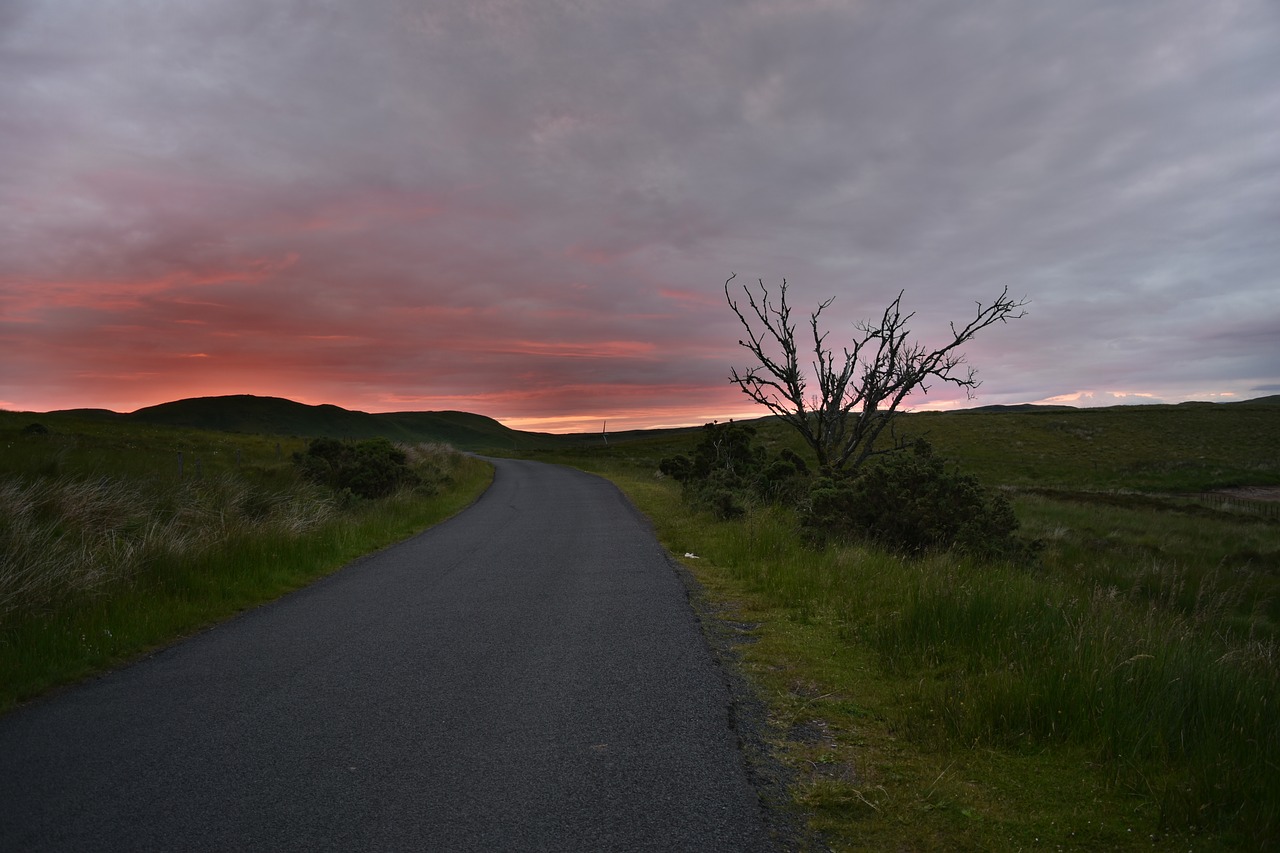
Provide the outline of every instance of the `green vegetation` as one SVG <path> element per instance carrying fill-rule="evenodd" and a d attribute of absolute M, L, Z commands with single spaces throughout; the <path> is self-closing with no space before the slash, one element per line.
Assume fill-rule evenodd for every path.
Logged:
<path fill-rule="evenodd" d="M 863 537 L 899 553 L 919 554 L 948 549 L 979 556 L 1018 558 L 1029 557 L 1037 545 L 1017 537 L 1019 524 L 1009 501 L 1002 494 L 985 489 L 974 477 L 960 473 L 934 454 L 926 439 L 917 439 L 910 451 L 879 457 L 859 470 L 853 477 L 817 479 L 801 509 L 801 521 L 816 541 L 849 541 Z"/>
<path fill-rule="evenodd" d="M 1024 536 L 1044 543 L 1035 557 L 1003 561 L 955 551 L 906 556 L 866 541 L 807 546 L 799 513 L 768 501 L 744 502 L 736 518 L 688 506 L 672 478 L 655 474 L 662 460 L 693 452 L 694 439 L 669 437 L 557 457 L 613 478 L 653 520 L 661 539 L 695 573 L 726 625 L 744 639 L 735 652 L 769 704 L 777 750 L 795 773 L 795 802 L 836 850 L 1143 849 L 1186 850 L 1268 849 L 1280 842 L 1280 733 L 1274 722 L 1280 691 L 1280 524 L 1266 503 L 1223 505 L 1206 493 L 1229 486 L 1280 486 L 1280 409 L 1266 403 L 1088 410 L 907 415 L 898 424 L 907 440 L 923 435 L 966 473 L 1010 499 Z M 798 447 L 782 426 L 758 421 L 757 438 L 768 454 Z"/>
<path fill-rule="evenodd" d="M 308 583 L 359 556 L 406 537 L 468 505 L 489 483 L 491 467 L 439 444 L 392 446 L 387 440 L 317 443 L 339 461 L 340 478 L 308 477 L 292 456 L 328 463 L 302 440 L 193 430 L 71 414 L 25 415 L 0 411 L 0 711 L 49 688 L 120 663 L 195 630 Z"/>
<path fill-rule="evenodd" d="M 776 748 L 795 774 L 795 802 L 835 850 L 1143 849 L 1267 849 L 1280 843 L 1280 728 L 1273 723 L 1280 691 L 1280 521 L 1271 502 L 1225 499 L 1219 489 L 1280 486 L 1280 409 L 1274 400 L 1235 404 L 911 414 L 896 419 L 899 440 L 926 438 L 938 457 L 957 462 L 939 478 L 933 455 L 902 460 L 903 470 L 887 469 L 871 504 L 895 499 L 897 483 L 925 473 L 948 488 L 974 485 L 1009 502 L 1023 538 L 1042 543 L 1039 551 L 995 558 L 976 549 L 914 548 L 888 537 L 813 536 L 814 497 L 804 443 L 777 419 L 755 421 L 751 432 L 721 429 L 719 445 L 700 446 L 707 429 L 600 438 L 490 434 L 483 447 L 578 465 L 612 477 L 651 518 L 668 549 L 685 555 L 728 630 L 743 638 L 735 652 L 768 704 Z M 414 470 L 389 497 L 374 499 L 305 478 L 306 439 L 178 429 L 105 413 L 30 415 L 0 412 L 0 543 L 12 581 L 0 591 L 0 706 L 122 660 L 298 585 L 463 507 L 488 479 L 482 464 L 430 447 L 405 448 L 403 464 L 385 443 L 335 443 L 334 457 L 377 459 L 353 470 Z M 844 515 L 839 505 L 817 501 L 821 527 Z M 324 435 L 316 420 L 296 435 Z M 349 430 L 338 438 L 377 438 Z"/>
<path fill-rule="evenodd" d="M 755 428 L 747 425 L 711 423 L 704 426 L 702 436 L 690 455 L 680 454 L 660 460 L 659 471 L 682 483 L 685 502 L 709 510 L 720 519 L 740 517 L 746 512 L 746 504 L 755 501 L 786 502 L 800 497 L 806 482 L 807 464 L 787 447 L 771 458 L 764 448 L 754 443 Z"/>
<path fill-rule="evenodd" d="M 691 457 L 681 454 L 660 460 L 658 471 L 682 483 L 684 500 L 692 506 L 708 509 L 720 520 L 744 516 L 749 504 L 763 502 L 796 510 L 808 537 L 819 543 L 866 539 L 907 554 L 952 549 L 978 555 L 1016 557 L 1030 554 L 1036 545 L 1017 538 L 1018 522 L 1006 497 L 986 489 L 972 476 L 962 475 L 935 455 L 927 440 L 918 437 L 910 448 L 875 456 L 873 461 L 852 470 L 836 471 L 827 466 L 819 476 L 811 476 L 808 463 L 786 446 L 771 457 L 764 447 L 754 444 L 755 428 L 747 425 L 707 423 Z"/>
<path fill-rule="evenodd" d="M 330 487 L 344 500 L 359 499 L 374 499 L 384 497 L 401 488 L 414 488 L 422 485 L 423 481 L 419 473 L 408 464 L 408 454 L 383 437 L 355 442 L 345 442 L 328 438 L 312 439 L 305 452 L 294 453 L 293 460 L 305 479 Z"/>

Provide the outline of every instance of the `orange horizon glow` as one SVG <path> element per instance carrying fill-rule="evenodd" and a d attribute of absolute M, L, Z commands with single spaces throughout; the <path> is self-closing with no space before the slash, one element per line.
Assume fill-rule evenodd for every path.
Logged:
<path fill-rule="evenodd" d="M 0 398 L 0 410 L 22 413 L 41 414 L 65 410 L 103 409 L 124 414 L 182 399 L 244 395 L 287 399 L 307 406 L 336 405 L 347 410 L 371 413 L 460 411 L 492 418 L 507 427 L 523 431 L 559 434 L 578 433 L 614 433 L 632 430 L 695 427 L 714 421 L 751 420 L 769 414 L 763 408 L 757 411 L 729 406 L 712 409 L 672 406 L 640 410 L 621 409 L 609 412 L 594 411 L 559 415 L 532 415 L 506 414 L 494 405 L 495 401 L 485 395 L 423 398 L 418 405 L 394 400 L 340 402 L 330 398 L 298 392 L 289 393 L 260 388 L 255 390 L 215 390 L 186 393 L 160 398 L 138 398 L 126 402 L 76 401 L 61 399 L 35 400 L 24 403 Z"/>
<path fill-rule="evenodd" d="M 247 395 L 281 398 L 309 406 L 334 405 L 352 411 L 375 413 L 460 411 L 489 417 L 510 428 L 525 431 L 558 434 L 610 434 L 633 430 L 697 427 L 710 422 L 747 421 L 771 415 L 764 407 L 754 407 L 734 388 L 718 389 L 705 406 L 656 405 L 644 407 L 591 408 L 559 414 L 526 414 L 504 394 L 395 395 L 379 398 L 354 398 L 343 401 L 320 392 L 309 393 L 301 389 L 283 390 L 265 383 L 257 386 L 237 387 L 214 386 L 198 389 L 175 390 L 173 394 L 113 400 L 51 397 L 19 401 L 0 399 L 0 410 L 36 414 L 79 409 L 103 409 L 126 414 L 160 404 L 191 398 Z M 1149 392 L 1081 390 L 1028 402 L 1033 405 L 1066 405 L 1082 408 L 1186 401 L 1161 399 Z M 989 405 L 994 402 L 961 398 L 950 400 L 930 400 L 905 408 L 904 412 L 949 412 Z M 1232 391 L 1206 391 L 1187 399 L 1208 402 L 1229 402 L 1246 398 Z M 122 378 L 164 385 L 163 376 L 141 373 Z M 1006 400 L 1000 404 L 1017 405 Z"/>
<path fill-rule="evenodd" d="M 231 388 L 223 386 L 196 387 L 186 383 L 173 383 L 160 374 L 141 371 L 131 374 L 104 375 L 100 378 L 147 384 L 149 393 L 136 396 L 108 398 L 49 396 L 9 400 L 0 397 L 0 410 L 36 414 L 66 410 L 101 409 L 126 414 L 163 403 L 200 397 L 249 396 L 282 398 L 308 406 L 335 405 L 343 409 L 381 414 L 396 412 L 464 411 L 494 419 L 508 428 L 547 433 L 616 433 L 628 430 L 697 427 L 715 421 L 756 419 L 768 414 L 766 410 L 751 411 L 749 401 L 740 400 L 736 388 L 708 389 L 714 393 L 699 394 L 708 399 L 708 406 L 655 405 L 651 406 L 621 405 L 608 409 L 565 410 L 562 414 L 546 414 L 537 410 L 546 403 L 535 394 L 499 393 L 429 394 L 392 394 L 382 397 L 337 397 L 322 391 L 308 392 L 300 387 L 285 390 L 267 381 Z M 585 389 L 567 388 L 571 396 L 581 396 Z"/>

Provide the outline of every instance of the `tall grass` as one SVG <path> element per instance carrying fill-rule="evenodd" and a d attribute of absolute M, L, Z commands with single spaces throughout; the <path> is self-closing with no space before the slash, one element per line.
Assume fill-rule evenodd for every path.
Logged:
<path fill-rule="evenodd" d="M 1050 494 L 1014 494 L 1015 508 L 1025 530 L 1046 544 L 1041 558 L 1043 574 L 1074 579 L 1085 587 L 1113 587 L 1130 599 L 1174 610 L 1208 631 L 1228 632 L 1239 638 L 1280 638 L 1280 525 L 1249 511 L 1220 511 L 1181 499 L 1113 493 L 1085 493 L 1056 496 Z"/>
<path fill-rule="evenodd" d="M 915 706 L 933 710 L 912 721 L 919 733 L 943 734 L 955 744 L 982 744 L 1016 748 L 1068 742 L 1094 749 L 1097 761 L 1111 767 L 1117 785 L 1158 802 L 1161 827 L 1228 829 L 1244 827 L 1258 840 L 1280 833 L 1280 729 L 1271 723 L 1280 698 L 1280 657 L 1273 641 L 1228 644 L 1196 630 L 1193 620 L 1154 606 L 1136 606 L 1113 587 L 1096 587 L 1086 596 L 1008 568 L 933 560 L 915 564 L 896 579 L 901 606 L 887 619 L 881 612 L 866 637 L 888 671 L 901 675 L 928 672 L 931 677 L 919 683 Z M 848 624 L 861 624 L 867 617 L 864 603 L 846 601 Z"/>
<path fill-rule="evenodd" d="M 787 664 L 818 684 L 809 693 L 851 696 L 924 754 L 942 753 L 949 763 L 980 761 L 987 749 L 1043 765 L 1046 777 L 1061 773 L 1061 756 L 1082 754 L 1117 804 L 1098 803 L 1096 815 L 1122 813 L 1148 821 L 1142 839 L 1165 833 L 1216 838 L 1216 844 L 1259 849 L 1280 838 L 1280 647 L 1269 631 L 1265 603 L 1243 604 L 1252 581 L 1218 559 L 1202 566 L 1195 556 L 1242 524 L 1251 538 L 1235 546 L 1273 554 L 1279 531 L 1228 517 L 1206 516 L 1189 531 L 1167 531 L 1163 543 L 1138 549 L 1148 562 L 1134 562 L 1125 576 L 1120 561 L 1134 550 L 1104 551 L 1078 546 L 1119 525 L 1126 531 L 1116 539 L 1131 542 L 1143 514 L 1159 540 L 1160 509 L 1133 510 L 1125 521 L 1103 506 L 1090 523 L 1075 504 L 1038 499 L 1036 529 L 1052 526 L 1058 537 L 1039 566 L 981 562 L 945 554 L 911 560 L 865 545 L 804 548 L 794 518 L 784 510 L 756 507 L 744 520 L 724 522 L 682 508 L 674 486 L 613 469 L 612 475 L 652 519 L 670 550 L 699 556 L 689 564 L 724 597 L 746 602 L 766 635 L 805 630 L 807 648 L 791 646 Z M 980 834 L 975 847 L 998 843 L 969 821 L 963 830 Z M 1251 631 L 1238 614 L 1258 609 Z M 1120 846 L 1125 839 L 1107 835 L 1096 843 Z M 1037 836 L 1056 830 L 1039 825 Z"/>
<path fill-rule="evenodd" d="M 260 536 L 300 536 L 335 516 L 335 502 L 323 489 L 300 482 L 287 490 L 269 491 L 226 473 L 216 477 L 144 488 L 141 484 L 107 477 L 88 479 L 65 476 L 27 480 L 17 477 L 0 478 L 0 619 L 12 613 L 37 613 L 62 600 L 133 579 L 158 562 L 205 553 L 238 538 Z"/>
<path fill-rule="evenodd" d="M 489 483 L 491 467 L 439 444 L 404 447 L 420 484 L 374 502 L 342 498 L 295 475 L 286 458 L 253 466 L 210 466 L 211 474 L 179 480 L 169 472 L 146 471 L 145 459 L 84 452 L 83 464 L 63 465 L 57 475 L 34 473 L 28 457 L 19 457 L 0 478 L 0 710 L 45 689 L 136 656 L 140 652 L 300 586 L 362 554 L 394 542 L 467 506 Z M 94 436 L 80 436 L 76 444 L 103 446 Z"/>

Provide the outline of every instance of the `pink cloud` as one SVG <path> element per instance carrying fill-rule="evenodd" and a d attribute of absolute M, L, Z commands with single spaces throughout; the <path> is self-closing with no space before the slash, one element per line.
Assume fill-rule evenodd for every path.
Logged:
<path fill-rule="evenodd" d="M 700 306 L 720 308 L 723 303 L 721 299 L 716 299 L 714 295 L 671 288 L 659 288 L 658 292 L 662 297 L 683 303 Z"/>
<path fill-rule="evenodd" d="M 229 0 L 216 4 L 18 4 L 0 52 L 0 353 L 0 398 L 28 407 L 100 405 L 121 409 L 199 393 L 263 393 L 365 408 L 444 405 L 551 424 L 601 416 L 685 423 L 745 406 L 725 375 L 745 357 L 719 287 L 731 269 L 745 281 L 792 281 L 798 320 L 829 296 L 833 347 L 851 323 L 876 314 L 901 287 L 927 334 L 1005 285 L 1032 298 L 1032 317 L 982 336 L 968 352 L 983 381 L 980 402 L 1049 399 L 1066 388 L 1139 389 L 1173 401 L 1202 389 L 1243 395 L 1278 382 L 1275 212 L 1270 187 L 1278 170 L 1272 115 L 1256 107 L 1274 90 L 1276 29 L 1265 0 L 1247 0 L 1219 17 L 1210 44 L 1186 20 L 1139 4 L 1002 17 L 962 4 L 923 18 L 861 5 L 733 4 L 711 28 L 684 4 L 477 4 L 468 2 L 333 4 L 262 14 L 260 4 Z M 968 403 L 941 385 L 919 406 L 944 407 Z M 1167 54 L 1183 57 L 1183 77 L 1167 77 Z"/>
<path fill-rule="evenodd" d="M 492 351 L 516 354 L 560 358 L 597 358 L 612 359 L 625 358 L 629 359 L 649 357 L 654 352 L 655 346 L 651 343 L 636 341 L 597 341 L 585 342 L 539 341 L 512 341 L 496 345 Z"/>

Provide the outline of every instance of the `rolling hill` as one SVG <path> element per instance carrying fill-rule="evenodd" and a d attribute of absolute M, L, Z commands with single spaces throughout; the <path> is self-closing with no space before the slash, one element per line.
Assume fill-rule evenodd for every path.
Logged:
<path fill-rule="evenodd" d="M 120 417 L 143 423 L 253 434 L 346 438 L 384 437 L 397 441 L 439 441 L 470 450 L 504 447 L 515 449 L 540 447 L 558 443 L 557 436 L 513 430 L 490 418 L 463 412 L 400 412 L 376 414 L 345 409 L 331 404 L 309 405 L 282 398 L 247 395 L 189 398 L 140 409 Z"/>
<path fill-rule="evenodd" d="M 599 434 L 554 434 L 514 430 L 487 416 L 458 411 L 370 413 L 346 409 L 332 404 L 310 405 L 278 397 L 247 395 L 188 398 L 148 407 L 124 414 L 102 409 L 75 409 L 49 413 L 89 420 L 106 420 L 249 434 L 360 439 L 378 437 L 407 442 L 442 442 L 464 450 L 543 450 L 577 447 L 602 442 Z M 684 430 L 650 430 L 615 433 L 608 437 L 614 441 L 679 432 Z"/>
<path fill-rule="evenodd" d="M 438 441 L 471 451 L 557 451 L 601 445 L 600 433 L 554 434 L 514 430 L 491 418 L 459 411 L 366 413 L 329 405 L 309 405 L 278 397 L 248 395 L 184 398 L 124 414 L 102 409 L 63 410 L 46 414 L 92 421 L 157 425 L 250 434 L 308 437 L 367 438 L 379 436 L 406 442 Z M 1241 431 L 1240 440 L 1273 442 L 1276 426 L 1272 413 L 1280 406 L 1280 394 L 1227 404 L 1215 403 L 1077 408 L 1066 406 L 987 406 L 944 413 L 905 414 L 902 426 L 912 433 L 912 425 L 924 429 L 942 450 L 966 457 L 1025 452 L 1028 439 L 1049 429 L 1078 433 L 1109 433 L 1121 426 L 1152 443 L 1152 452 L 1177 455 L 1179 446 L 1194 438 L 1213 446 L 1211 437 L 1230 425 L 1228 432 Z M 698 429 L 635 430 L 608 434 L 609 443 L 675 440 Z M 775 441 L 792 442 L 795 437 L 768 415 L 752 422 Z M 1233 411 L 1241 416 L 1222 421 L 1213 414 Z M 1089 442 L 1091 454 L 1110 442 Z"/>

